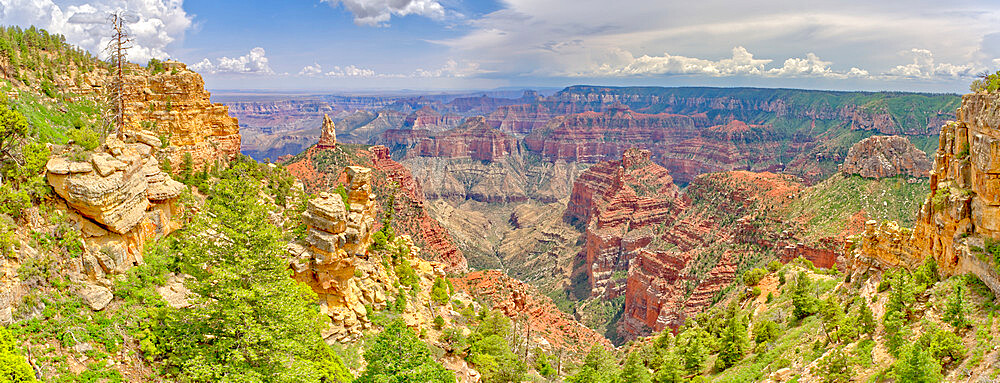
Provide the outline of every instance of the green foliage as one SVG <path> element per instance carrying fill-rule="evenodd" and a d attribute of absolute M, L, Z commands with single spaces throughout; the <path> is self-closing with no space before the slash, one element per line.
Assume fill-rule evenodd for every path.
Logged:
<path fill-rule="evenodd" d="M 938 269 L 937 263 L 934 257 L 930 255 L 926 260 L 914 273 L 914 278 L 916 283 L 925 286 L 929 286 L 934 284 L 940 279 Z"/>
<path fill-rule="evenodd" d="M 962 329 L 967 327 L 971 324 L 967 317 L 967 309 L 965 305 L 964 291 L 962 283 L 956 283 L 953 292 L 949 297 L 946 307 L 943 314 L 943 320 L 947 323 L 951 324 L 956 330 Z"/>
<path fill-rule="evenodd" d="M 895 270 L 889 278 L 890 290 L 889 300 L 886 304 L 886 312 L 899 312 L 905 315 L 909 313 L 915 300 L 915 288 L 909 273 L 904 270 Z"/>
<path fill-rule="evenodd" d="M 651 383 L 651 376 L 648 369 L 643 362 L 638 352 L 631 352 L 626 358 L 619 381 L 620 382 Z"/>
<path fill-rule="evenodd" d="M 847 356 L 840 348 L 835 348 L 820 362 L 821 376 L 824 383 L 838 383 L 849 382 L 853 374 L 851 363 Z"/>
<path fill-rule="evenodd" d="M 584 363 L 577 374 L 567 378 L 567 381 L 573 383 L 616 383 L 619 377 L 619 370 L 616 362 L 614 356 L 601 345 L 595 344 L 591 348 L 588 354 L 585 358 Z"/>
<path fill-rule="evenodd" d="M 656 370 L 652 380 L 657 383 L 680 383 L 685 382 L 684 375 L 684 369 L 680 368 L 683 366 L 684 362 L 674 349 L 664 354 L 660 363 L 660 368 Z"/>
<path fill-rule="evenodd" d="M 78 127 L 69 129 L 67 132 L 69 139 L 82 148 L 87 151 L 93 151 L 100 143 L 100 138 L 99 133 L 89 127 Z"/>
<path fill-rule="evenodd" d="M 934 359 L 930 352 L 922 347 L 916 345 L 912 345 L 905 348 L 897 361 L 894 365 L 892 371 L 897 381 L 911 383 L 934 383 L 943 381 L 943 377 L 940 371 L 941 367 Z"/>
<path fill-rule="evenodd" d="M 729 314 L 728 319 L 720 337 L 721 347 L 717 361 L 717 366 L 721 366 L 721 371 L 734 365 L 742 359 L 746 351 L 748 345 L 747 336 L 747 325 L 746 320 L 740 312 L 736 311 Z"/>
<path fill-rule="evenodd" d="M 454 374 L 435 361 L 429 347 L 418 339 L 416 334 L 400 320 L 394 320 L 387 325 L 375 337 L 370 347 L 365 351 L 364 355 L 367 365 L 364 371 L 354 382 L 359 383 L 426 383 L 455 382 Z"/>
<path fill-rule="evenodd" d="M 4 327 L 0 326 L 0 381 L 5 382 L 17 383 L 28 382 L 36 382 L 34 372 L 26 360 L 16 349 L 15 337 Z"/>
<path fill-rule="evenodd" d="M 434 282 L 431 292 L 431 299 L 436 302 L 440 304 L 446 304 L 450 300 L 450 296 L 448 284 L 443 278 L 437 277 Z"/>
<path fill-rule="evenodd" d="M 557 372 L 555 368 L 552 364 L 552 358 L 541 350 L 537 348 L 534 352 L 535 356 L 532 367 L 539 373 L 542 377 L 549 378 L 553 377 Z"/>
<path fill-rule="evenodd" d="M 887 311 L 882 320 L 885 333 L 885 340 L 886 346 L 893 355 L 897 355 L 906 342 L 907 332 L 905 314 L 900 311 Z"/>
<path fill-rule="evenodd" d="M 147 70 L 152 74 L 157 74 L 165 71 L 162 61 L 155 58 L 151 58 L 148 62 L 147 66 Z"/>
<path fill-rule="evenodd" d="M 917 346 L 928 350 L 935 360 L 944 365 L 960 361 L 965 357 L 966 351 L 962 338 L 952 332 L 941 329 L 928 321 L 925 325 L 925 331 L 915 343 Z"/>
<path fill-rule="evenodd" d="M 310 288 L 290 278 L 286 262 L 283 258 L 285 245 L 280 230 L 269 222 L 269 209 L 256 201 L 261 192 L 259 179 L 254 177 L 254 164 L 234 163 L 218 181 L 206 189 L 208 197 L 202 212 L 182 233 L 177 244 L 181 270 L 195 277 L 186 284 L 195 295 L 191 308 L 170 312 L 159 335 L 169 374 L 188 381 L 318 381 L 329 378 L 320 367 L 330 363 L 328 348 L 319 335 L 320 316 L 313 304 L 315 295 Z"/>
<path fill-rule="evenodd" d="M 796 318 L 801 319 L 816 313 L 818 309 L 817 299 L 813 290 L 813 283 L 805 272 L 799 272 L 796 281 L 792 294 L 792 299 L 794 307 L 793 312 Z"/>
<path fill-rule="evenodd" d="M 859 331 L 864 334 L 873 335 L 876 328 L 874 320 L 874 315 L 871 309 L 868 305 L 864 298 L 862 300 L 858 314 L 858 319 L 857 324 L 859 327 Z"/>
<path fill-rule="evenodd" d="M 749 287 L 756 286 L 767 273 L 766 269 L 758 268 L 754 268 L 749 270 L 744 273 L 742 278 L 745 285 Z"/>
<path fill-rule="evenodd" d="M 690 374 L 696 374 L 700 372 L 704 369 L 704 365 L 708 352 L 704 339 L 710 335 L 704 330 L 696 325 L 684 329 L 678 338 L 675 349 L 680 355 L 680 361 L 683 365 L 683 370 Z M 672 358 L 676 354 L 671 354 Z"/>
<path fill-rule="evenodd" d="M 780 330 L 778 324 L 770 319 L 765 319 L 755 324 L 753 331 L 753 338 L 756 344 L 765 344 L 775 340 L 780 336 Z"/>
<path fill-rule="evenodd" d="M 482 374 L 482 380 L 487 383 L 494 382 L 520 382 L 527 370 L 526 364 L 518 358 L 507 341 L 512 333 L 510 320 L 498 312 L 488 312 L 469 339 L 470 347 L 467 359 L 476 366 L 477 370 Z"/>
<path fill-rule="evenodd" d="M 970 91 L 975 93 L 982 92 L 995 92 L 1000 90 L 1000 71 L 993 73 L 985 72 L 981 74 L 979 78 L 975 79 L 970 85 Z"/>
<path fill-rule="evenodd" d="M 780 261 L 776 260 L 775 260 L 768 263 L 767 268 L 768 272 L 775 272 L 781 269 L 783 265 Z"/>

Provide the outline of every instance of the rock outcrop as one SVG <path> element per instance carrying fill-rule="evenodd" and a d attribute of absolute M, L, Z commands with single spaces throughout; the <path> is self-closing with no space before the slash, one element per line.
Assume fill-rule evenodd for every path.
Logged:
<path fill-rule="evenodd" d="M 361 166 L 371 168 L 373 172 L 372 187 L 376 194 L 386 198 L 392 196 L 394 213 L 392 223 L 396 233 L 410 235 L 414 243 L 423 249 L 423 256 L 429 260 L 443 262 L 449 271 L 461 271 L 466 269 L 467 265 L 464 255 L 455 247 L 444 228 L 428 215 L 424 206 L 424 199 L 421 186 L 414 178 L 406 167 L 391 159 L 389 149 L 383 146 L 374 146 L 367 149 L 358 145 L 340 144 L 331 149 L 310 148 L 302 155 L 294 158 L 286 164 L 289 172 L 302 181 L 306 189 L 311 192 L 319 192 L 331 190 L 344 182 L 341 170 L 346 166 Z M 375 222 L 377 231 L 382 222 Z M 389 208 L 383 203 L 383 209 Z"/>
<path fill-rule="evenodd" d="M 371 185 L 371 169 L 350 166 L 346 170 L 348 181 L 348 198 L 346 202 L 339 194 L 320 193 L 318 197 L 309 201 L 303 217 L 308 227 L 308 233 L 305 242 L 289 244 L 289 252 L 293 260 L 292 267 L 295 279 L 310 285 L 319 296 L 320 311 L 332 318 L 332 327 L 325 337 L 340 341 L 351 340 L 371 325 L 367 315 L 366 304 L 375 309 L 383 309 L 390 293 L 391 280 L 387 271 L 377 262 L 369 262 L 367 254 L 376 213 L 376 207 Z"/>
<path fill-rule="evenodd" d="M 88 161 L 76 161 L 58 153 L 46 163 L 46 177 L 55 192 L 67 203 L 70 219 L 77 223 L 87 246 L 80 269 L 93 281 L 100 281 L 108 274 L 124 273 L 131 265 L 142 262 L 142 248 L 146 241 L 168 234 L 181 226 L 175 219 L 180 213 L 176 198 L 187 188 L 161 171 L 156 155 L 161 148 L 157 138 L 148 131 L 128 132 L 125 143 L 111 136 L 105 142 L 106 152 L 90 153 Z"/>
<path fill-rule="evenodd" d="M 939 269 L 946 275 L 973 273 L 1000 295 L 1000 267 L 987 252 L 987 244 L 1000 240 L 1000 93 L 977 93 L 965 95 L 956 121 L 945 124 L 941 129 L 939 147 L 935 155 L 934 168 L 931 173 L 930 194 L 919 213 L 916 225 L 912 230 L 898 227 L 899 225 L 870 222 L 858 243 L 849 244 L 851 250 L 848 261 L 852 271 L 864 270 L 870 267 L 899 266 L 915 268 L 929 257 L 936 259 Z"/>
<path fill-rule="evenodd" d="M 500 160 L 506 156 L 519 152 L 519 145 L 516 139 L 508 134 L 489 127 L 483 117 L 470 117 L 457 128 L 438 135 L 420 139 L 413 148 L 406 154 L 413 156 L 454 158 L 469 158 L 481 161 L 495 161 Z"/>
<path fill-rule="evenodd" d="M 335 124 L 329 116 L 328 114 L 324 114 L 323 124 L 322 125 L 321 136 L 316 146 L 323 149 L 330 148 L 336 146 L 337 141 Z"/>
<path fill-rule="evenodd" d="M 849 174 L 856 174 L 869 178 L 883 178 L 901 175 L 905 175 L 913 177 L 928 177 L 931 164 L 925 153 L 916 148 L 905 136 L 872 136 L 861 141 L 851 147 L 844 162 L 840 167 L 840 171 Z"/>
<path fill-rule="evenodd" d="M 166 61 L 163 72 L 151 74 L 140 68 L 136 68 L 136 75 L 126 76 L 125 111 L 127 130 L 133 131 L 146 130 L 152 131 L 155 137 L 163 137 L 163 151 L 173 169 L 178 169 L 189 154 L 195 169 L 215 165 L 224 166 L 240 152 L 241 140 L 237 119 L 228 115 L 228 106 L 210 102 L 210 95 L 204 88 L 204 82 L 199 74 L 186 68 L 184 64 L 174 61 Z"/>

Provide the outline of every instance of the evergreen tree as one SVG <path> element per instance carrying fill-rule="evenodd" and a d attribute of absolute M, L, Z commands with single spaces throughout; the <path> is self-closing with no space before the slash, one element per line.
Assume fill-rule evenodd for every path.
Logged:
<path fill-rule="evenodd" d="M 833 341 L 840 342 L 838 331 L 844 319 L 843 311 L 839 303 L 834 295 L 830 295 L 827 299 L 822 302 L 820 312 L 823 321 L 822 323 L 824 332 L 828 341 L 833 342 Z"/>
<path fill-rule="evenodd" d="M 187 285 L 196 296 L 190 308 L 169 312 L 163 336 L 168 365 L 178 368 L 180 381 L 238 381 L 309 382 L 339 378 L 324 376 L 322 365 L 339 364 L 319 335 L 320 317 L 314 305 L 315 295 L 310 288 L 292 279 L 284 257 L 285 247 L 280 230 L 270 223 L 268 209 L 256 199 L 261 193 L 259 180 L 252 177 L 254 164 L 242 163 L 233 166 L 211 189 L 202 212 L 181 235 L 178 248 L 182 269 L 195 278 Z"/>
<path fill-rule="evenodd" d="M 859 311 L 857 324 L 859 329 L 862 333 L 870 335 L 874 334 L 875 328 L 874 315 L 872 311 L 868 305 L 865 299 L 862 298 L 862 302 Z"/>
<path fill-rule="evenodd" d="M 913 284 L 908 274 L 905 270 L 897 270 L 891 277 L 890 282 L 891 290 L 889 298 L 885 308 L 887 312 L 894 311 L 908 314 L 911 306 L 915 301 L 915 293 Z"/>
<path fill-rule="evenodd" d="M 722 334 L 721 341 L 721 348 L 719 354 L 717 365 L 721 366 L 721 369 L 725 369 L 739 362 L 743 357 L 747 347 L 747 324 L 740 312 L 736 311 L 731 313 Z"/>
<path fill-rule="evenodd" d="M 567 381 L 573 383 L 615 383 L 619 377 L 617 364 L 612 355 L 601 344 L 594 344 L 585 359 L 584 363 L 579 372 L 575 375 L 568 378 Z"/>
<path fill-rule="evenodd" d="M 356 379 L 354 383 L 455 383 L 454 373 L 446 369 L 439 363 L 435 361 L 429 347 L 418 339 L 415 333 L 400 320 L 392 321 L 380 332 L 376 335 L 373 344 L 365 351 L 364 356 L 367 363 L 365 371 Z"/>
<path fill-rule="evenodd" d="M 823 360 L 821 364 L 821 375 L 824 383 L 840 383 L 850 381 L 852 374 L 852 368 L 849 360 L 843 351 L 839 348 L 831 351 Z"/>
<path fill-rule="evenodd" d="M 916 345 L 911 345 L 904 350 L 902 354 L 893 367 L 893 372 L 898 382 L 917 383 L 935 383 L 943 381 L 943 377 L 940 371 L 940 365 L 933 358 L 929 351 Z"/>
<path fill-rule="evenodd" d="M 684 362 L 681 359 L 676 353 L 675 349 L 664 354 L 660 367 L 655 373 L 653 381 L 656 383 L 679 383 L 684 382 L 683 371 L 681 367 Z"/>
<path fill-rule="evenodd" d="M 806 272 L 799 272 L 797 278 L 793 291 L 792 299 L 794 308 L 793 311 L 795 317 L 801 319 L 816 313 L 817 309 L 817 299 L 813 291 L 812 283 Z"/>
<path fill-rule="evenodd" d="M 4 327 L 0 325 L 0 382 L 22 383 L 25 382 L 36 382 L 34 372 L 23 356 L 18 353 L 13 335 Z"/>
<path fill-rule="evenodd" d="M 885 333 L 886 345 L 890 352 L 896 355 L 905 342 L 907 335 L 905 318 L 903 313 L 898 311 L 892 311 L 886 313 L 883 317 L 883 325 Z"/>
<path fill-rule="evenodd" d="M 624 382 L 647 383 L 651 383 L 651 377 L 649 371 L 642 361 L 638 352 L 631 352 L 627 357 L 621 373 L 621 377 L 619 381 Z"/>
<path fill-rule="evenodd" d="M 702 371 L 704 367 L 704 363 L 707 356 L 707 350 L 704 344 L 703 338 L 709 334 L 696 325 L 685 330 L 678 339 L 678 343 L 677 347 L 680 351 L 684 369 L 689 374 L 696 374 Z"/>
<path fill-rule="evenodd" d="M 953 293 L 949 298 L 944 313 L 943 318 L 945 322 L 950 324 L 957 330 L 970 326 L 966 314 L 967 310 L 964 303 L 964 296 L 962 283 L 956 283 Z"/>

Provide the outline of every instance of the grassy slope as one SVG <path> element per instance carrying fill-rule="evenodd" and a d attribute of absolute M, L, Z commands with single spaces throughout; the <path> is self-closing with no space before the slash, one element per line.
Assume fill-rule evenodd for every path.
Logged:
<path fill-rule="evenodd" d="M 855 175 L 848 176 L 840 174 L 835 174 L 826 180 L 809 188 L 783 212 L 787 219 L 803 223 L 808 238 L 815 239 L 841 235 L 850 223 L 852 216 L 859 211 L 864 211 L 866 219 L 885 220 L 895 220 L 908 227 L 913 225 L 915 217 L 927 193 L 928 186 L 925 180 L 910 184 L 907 177 L 900 176 L 882 179 L 868 179 Z"/>

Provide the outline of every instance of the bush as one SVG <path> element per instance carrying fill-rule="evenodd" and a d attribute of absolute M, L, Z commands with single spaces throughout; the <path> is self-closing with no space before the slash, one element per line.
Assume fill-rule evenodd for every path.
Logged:
<path fill-rule="evenodd" d="M 995 73 L 991 74 L 988 72 L 981 73 L 980 78 L 974 80 L 970 85 L 970 91 L 975 93 L 982 92 L 995 92 L 1000 90 L 1000 70 Z"/>
<path fill-rule="evenodd" d="M 748 286 L 756 286 L 767 273 L 767 271 L 761 268 L 754 268 L 747 271 L 743 274 L 743 279 L 744 283 Z"/>
<path fill-rule="evenodd" d="M 769 272 L 775 272 L 781 269 L 783 265 L 780 261 L 775 260 L 768 263 L 767 268 Z"/>
<path fill-rule="evenodd" d="M 450 297 L 448 285 L 443 278 L 437 277 L 434 282 L 431 292 L 431 297 L 433 301 L 443 305 L 447 303 Z"/>
<path fill-rule="evenodd" d="M 76 128 L 72 128 L 67 131 L 67 136 L 77 145 L 88 151 L 94 150 L 100 143 L 99 134 L 90 127 L 80 127 Z"/>
<path fill-rule="evenodd" d="M 36 382 L 34 372 L 26 360 L 16 349 L 16 343 L 12 334 L 4 327 L 0 325 L 0 381 L 9 382 Z"/>

